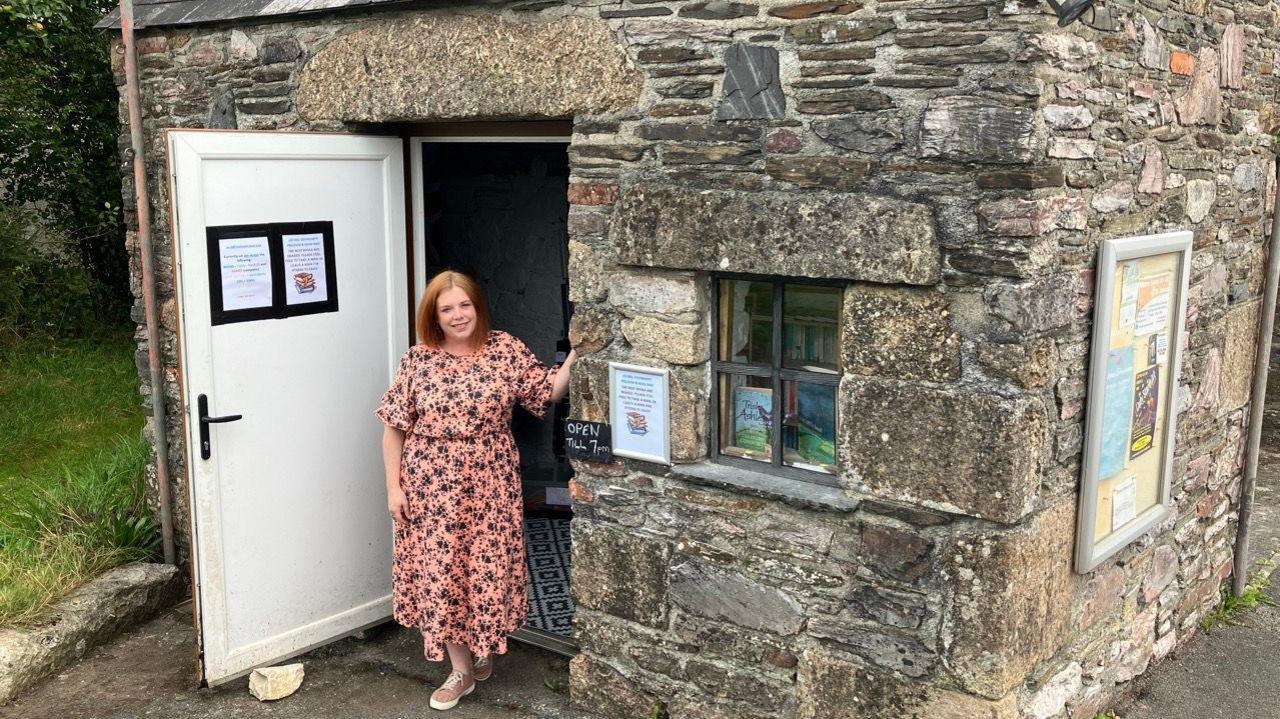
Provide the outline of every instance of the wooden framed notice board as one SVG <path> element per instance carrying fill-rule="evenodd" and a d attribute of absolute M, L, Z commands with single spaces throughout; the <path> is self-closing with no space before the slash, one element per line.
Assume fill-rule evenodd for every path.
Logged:
<path fill-rule="evenodd" d="M 1176 423 L 1176 402 L 1193 237 L 1190 231 L 1102 241 L 1097 268 L 1085 441 L 1076 550 L 1076 571 L 1089 572 L 1164 519 L 1170 510 L 1170 487 Z"/>

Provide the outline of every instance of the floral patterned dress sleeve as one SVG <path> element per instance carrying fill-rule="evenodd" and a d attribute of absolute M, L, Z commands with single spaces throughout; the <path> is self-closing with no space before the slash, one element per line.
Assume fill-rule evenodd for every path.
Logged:
<path fill-rule="evenodd" d="M 375 412 L 375 416 L 385 424 L 393 428 L 406 432 L 412 429 L 417 417 L 413 394 L 412 379 L 415 348 L 411 348 L 402 356 L 391 385 L 384 394 L 380 403 Z"/>
<path fill-rule="evenodd" d="M 544 416 L 549 402 L 555 375 L 561 368 L 560 364 L 549 367 L 541 363 L 523 341 L 515 338 L 517 369 L 516 392 L 516 401 L 534 416 L 540 419 Z"/>

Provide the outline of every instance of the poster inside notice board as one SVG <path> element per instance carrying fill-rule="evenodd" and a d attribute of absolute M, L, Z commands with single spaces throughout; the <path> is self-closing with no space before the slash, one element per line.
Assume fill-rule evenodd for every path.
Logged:
<path fill-rule="evenodd" d="M 206 227 L 211 311 L 211 321 L 214 325 L 268 319 L 282 319 L 302 315 L 338 311 L 338 291 L 332 221 L 303 222 Z"/>
<path fill-rule="evenodd" d="M 1189 231 L 1167 234 L 1103 241 L 1099 253 L 1084 458 L 1077 547 L 1077 571 L 1088 572 L 1164 519 L 1168 512 L 1176 419 L 1175 405 L 1190 266 L 1192 235 Z"/>

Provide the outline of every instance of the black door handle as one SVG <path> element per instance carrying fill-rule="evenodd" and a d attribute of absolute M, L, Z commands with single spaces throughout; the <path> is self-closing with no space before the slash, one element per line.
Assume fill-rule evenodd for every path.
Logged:
<path fill-rule="evenodd" d="M 201 394 L 198 398 L 198 419 L 199 423 L 201 459 L 208 460 L 211 456 L 211 444 L 209 430 L 209 424 L 233 422 L 242 419 L 243 415 L 237 414 L 214 417 L 208 416 L 208 402 L 207 395 Z"/>

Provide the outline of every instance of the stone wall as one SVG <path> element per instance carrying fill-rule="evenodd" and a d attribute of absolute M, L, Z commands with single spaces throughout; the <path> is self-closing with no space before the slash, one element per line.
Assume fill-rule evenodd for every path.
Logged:
<path fill-rule="evenodd" d="M 1276 130 L 1274 2 L 1111 1 L 1086 23 L 1059 30 L 1043 3 L 987 0 L 880 0 L 876 2 L 539 2 L 151 32 L 140 41 L 166 348 L 172 369 L 173 311 L 160 127 L 358 129 L 343 120 L 477 119 L 574 113 L 569 211 L 572 338 L 582 358 L 571 391 L 576 416 L 606 419 L 608 360 L 671 368 L 673 470 L 640 463 L 577 464 L 574 575 L 581 652 L 571 668 L 574 700 L 607 716 L 650 716 L 657 703 L 673 718 L 770 717 L 1092 717 L 1135 676 L 1192 636 L 1229 570 L 1264 236 L 1274 197 L 1269 135 Z M 1103 238 L 1187 228 L 1196 235 L 1174 478 L 1175 516 L 1087 576 L 1072 573 L 1096 245 Z M 845 283 L 838 488 L 759 476 L 709 463 L 709 273 L 716 270 L 827 278 Z M 582 36 L 611 38 L 626 56 L 600 74 L 611 85 L 543 99 L 516 92 L 505 105 L 492 88 L 521 81 L 518 63 L 497 80 L 482 71 L 502 50 L 457 13 L 496 13 L 513 25 L 581 18 Z M 431 84 L 394 85 L 395 56 L 463 61 L 429 43 L 452 36 L 475 37 L 478 84 L 457 86 L 458 98 L 431 97 Z M 346 95 L 324 86 L 354 53 L 381 63 L 379 87 Z M 171 427 L 176 497 L 183 497 L 180 435 Z M 396 110 L 377 115 L 379 92 Z M 595 45 L 582 57 L 613 58 Z"/>

